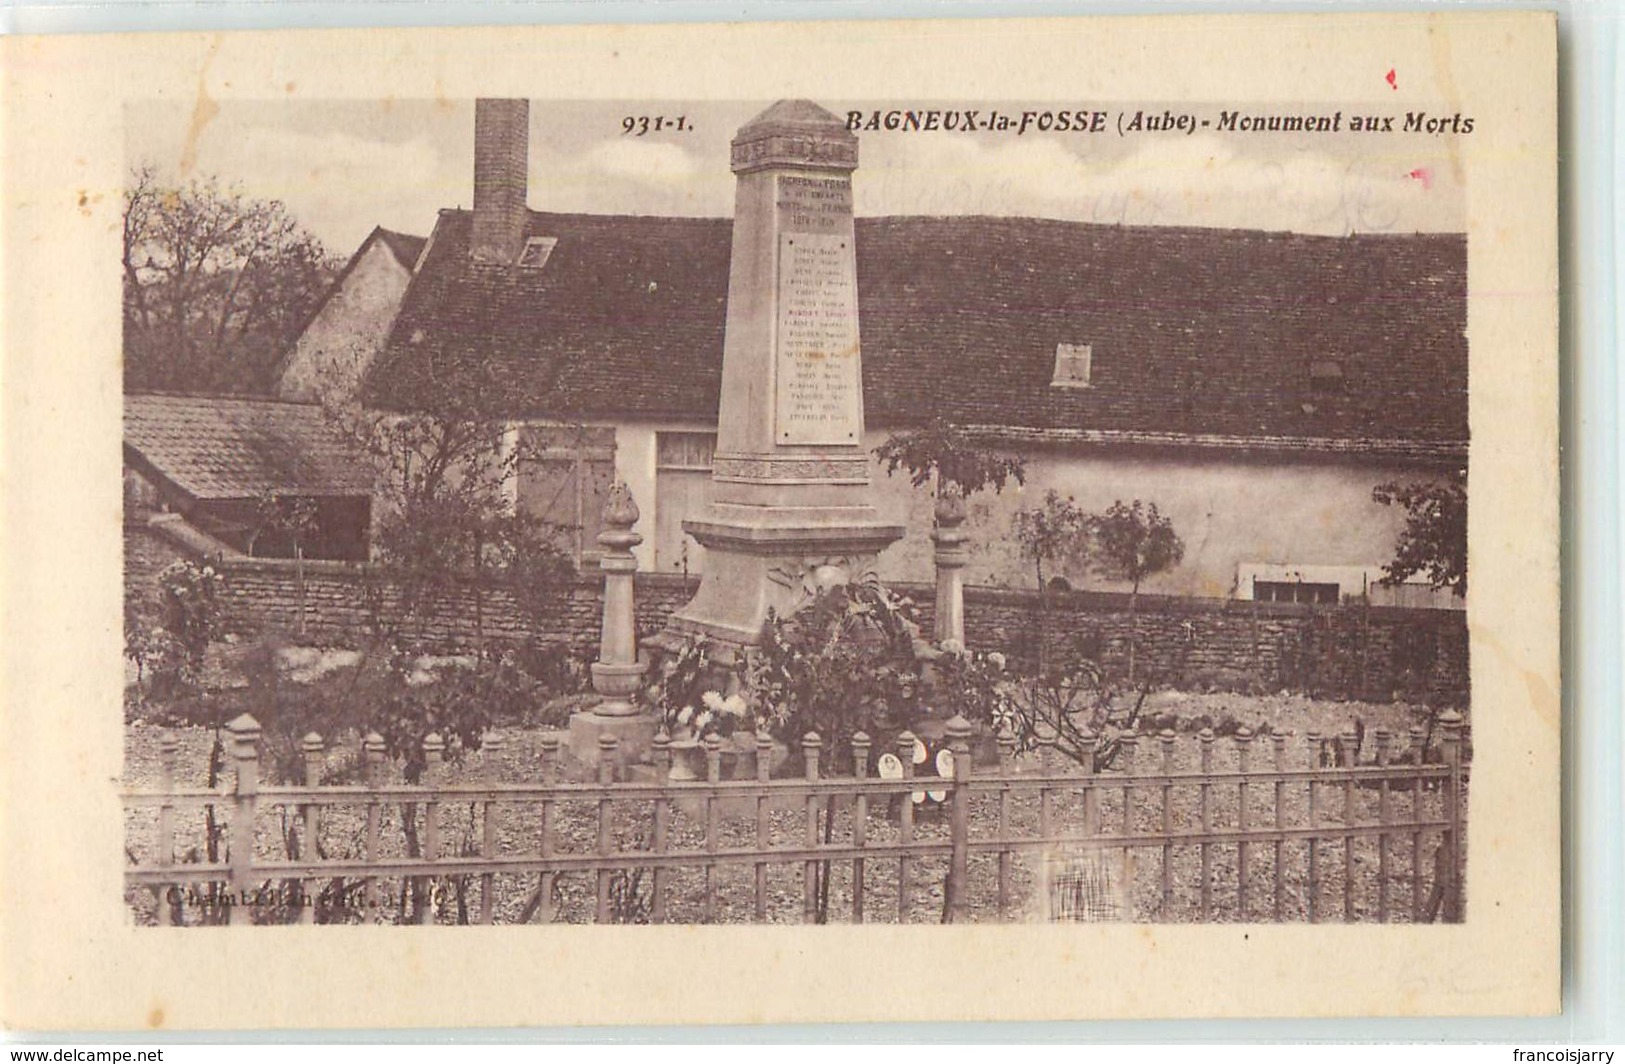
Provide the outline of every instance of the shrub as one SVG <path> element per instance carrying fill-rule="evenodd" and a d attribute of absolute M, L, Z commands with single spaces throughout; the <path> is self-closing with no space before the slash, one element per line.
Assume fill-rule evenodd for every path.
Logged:
<path fill-rule="evenodd" d="M 911 605 L 871 578 L 822 590 L 808 604 L 785 618 L 770 613 L 759 649 L 746 666 L 745 685 L 748 700 L 774 736 L 796 750 L 807 732 L 817 732 L 822 740 L 821 767 L 850 764 L 850 739 L 860 729 L 878 742 L 900 733 L 922 715 L 921 674 L 914 647 L 919 632 Z"/>
<path fill-rule="evenodd" d="M 145 615 L 134 602 L 126 601 L 124 617 L 125 656 L 136 665 L 138 695 L 164 701 L 194 690 L 202 683 L 204 657 L 210 643 L 222 637 L 218 597 L 223 582 L 213 567 L 178 559 L 157 575 L 156 618 Z"/>
<path fill-rule="evenodd" d="M 1097 773 L 1113 766 L 1124 736 L 1137 732 L 1139 715 L 1149 689 L 1144 687 L 1131 700 L 1108 682 L 1097 663 L 1084 661 L 1069 669 L 1054 668 L 1010 685 L 997 708 L 1006 716 L 993 721 L 996 728 L 1008 727 L 1015 736 L 1017 751 L 1030 751 L 1050 742 L 1061 755 L 1081 764 L 1087 762 Z"/>

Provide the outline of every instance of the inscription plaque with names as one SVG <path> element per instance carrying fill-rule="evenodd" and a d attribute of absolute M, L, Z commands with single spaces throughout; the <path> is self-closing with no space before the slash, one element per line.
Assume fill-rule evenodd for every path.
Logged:
<path fill-rule="evenodd" d="M 861 380 L 854 252 L 851 235 L 797 232 L 780 235 L 776 357 L 775 436 L 777 443 L 795 445 L 855 445 L 861 442 Z"/>

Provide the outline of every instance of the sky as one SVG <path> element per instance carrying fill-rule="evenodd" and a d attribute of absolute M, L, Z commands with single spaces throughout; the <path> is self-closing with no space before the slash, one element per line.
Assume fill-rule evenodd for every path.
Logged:
<path fill-rule="evenodd" d="M 857 214 L 1020 215 L 1122 224 L 1238 227 L 1337 235 L 1353 232 L 1465 230 L 1465 195 L 1446 137 L 1417 134 L 1242 134 L 1198 128 L 1194 133 L 993 133 L 860 131 L 860 166 L 853 179 Z M 280 200 L 336 254 L 348 255 L 374 226 L 427 236 L 439 209 L 471 205 L 474 102 L 419 100 L 333 101 L 225 101 L 200 115 L 181 102 L 136 102 L 126 108 L 126 161 L 151 164 L 170 180 L 212 175 L 256 198 Z M 728 141 L 767 101 L 643 101 L 531 101 L 529 204 L 533 209 L 604 214 L 731 216 L 734 179 L 728 167 Z M 968 101 L 825 101 L 835 113 L 913 108 L 974 109 L 987 113 L 1075 110 L 1078 104 Z M 1157 101 L 1116 101 L 1086 105 L 1112 114 L 1163 113 Z M 684 128 L 635 135 L 639 117 L 684 118 Z M 1216 115 L 1224 104 L 1201 109 L 1185 103 L 1174 109 Z M 1320 103 L 1315 114 L 1341 109 Z"/>

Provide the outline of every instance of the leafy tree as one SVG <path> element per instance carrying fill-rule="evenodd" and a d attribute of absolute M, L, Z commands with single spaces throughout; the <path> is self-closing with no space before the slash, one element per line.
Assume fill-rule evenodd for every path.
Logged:
<path fill-rule="evenodd" d="M 1092 564 L 1102 576 L 1131 583 L 1131 594 L 1137 595 L 1143 579 L 1174 567 L 1183 559 L 1184 544 L 1173 528 L 1171 520 L 1161 515 L 1155 503 L 1144 505 L 1137 498 L 1130 505 L 1118 500 L 1104 513 L 1088 518 L 1093 538 Z"/>
<path fill-rule="evenodd" d="M 213 178 L 199 178 L 179 187 L 164 184 L 153 167 L 145 164 L 131 174 L 125 195 L 122 240 L 125 389 L 255 393 L 270 391 L 274 366 L 329 286 L 338 265 L 321 244 L 292 217 L 281 202 L 252 199 Z"/>
<path fill-rule="evenodd" d="M 219 605 L 224 581 L 212 566 L 177 559 L 156 576 L 156 598 L 150 607 L 133 598 L 126 600 L 124 615 L 125 655 L 137 668 L 136 698 L 143 703 L 149 694 L 160 702 L 196 691 L 202 682 L 205 656 L 209 645 L 225 635 Z"/>
<path fill-rule="evenodd" d="M 935 418 L 927 426 L 893 435 L 874 450 L 890 475 L 901 469 L 908 471 L 913 486 L 921 487 L 935 480 L 939 491 L 948 486 L 955 487 L 963 498 L 991 488 L 997 494 L 1012 479 L 1019 485 L 1024 483 L 1025 463 L 1021 457 L 1003 453 L 987 446 L 983 439 L 961 427 Z"/>
<path fill-rule="evenodd" d="M 306 497 L 294 496 L 268 491 L 257 500 L 254 529 L 249 545 L 251 554 L 263 554 L 260 548 L 262 536 L 274 548 L 285 545 L 295 559 L 299 611 L 296 631 L 302 638 L 306 627 L 306 610 L 305 547 L 319 531 L 318 508 L 314 500 Z"/>
<path fill-rule="evenodd" d="M 1049 586 L 1046 577 L 1046 565 L 1052 572 L 1068 559 L 1083 555 L 1088 549 L 1090 527 L 1088 518 L 1070 496 L 1062 496 L 1052 489 L 1046 492 L 1043 506 L 1036 508 L 1023 508 L 1014 516 L 1013 533 L 1023 556 L 1032 561 L 1039 595 L 1039 620 L 1037 636 L 1037 657 L 1040 673 L 1046 670 L 1049 603 Z"/>
<path fill-rule="evenodd" d="M 501 393 L 476 387 L 484 372 L 478 367 L 468 367 L 466 386 L 424 394 L 428 408 L 407 416 L 352 409 L 336 414 L 380 465 L 380 489 L 375 495 L 376 574 L 399 591 L 399 607 L 406 616 L 426 621 L 462 610 L 469 595 L 473 602 L 476 650 L 484 656 L 485 587 L 493 577 L 505 586 L 521 610 L 534 614 L 558 607 L 558 595 L 574 576 L 573 556 L 561 545 L 561 528 L 515 504 L 513 487 L 525 463 L 537 457 L 537 447 L 526 436 L 511 439 L 490 405 L 490 396 Z"/>
<path fill-rule="evenodd" d="M 1426 574 L 1432 588 L 1448 588 L 1461 597 L 1467 594 L 1467 516 L 1466 469 L 1461 469 L 1443 481 L 1412 482 L 1402 485 L 1388 481 L 1373 488 L 1373 500 L 1384 505 L 1398 505 L 1406 511 L 1406 522 L 1396 544 L 1394 561 L 1385 566 L 1385 583 L 1398 584 L 1417 574 Z"/>
<path fill-rule="evenodd" d="M 1129 680 L 1134 680 L 1137 634 L 1137 597 L 1142 582 L 1145 578 L 1175 567 L 1184 557 L 1184 544 L 1173 528 L 1171 520 L 1161 515 L 1155 503 L 1144 505 L 1136 498 L 1130 505 L 1118 500 L 1105 512 L 1087 519 L 1092 535 L 1091 563 L 1095 570 L 1110 579 L 1125 581 L 1131 584 L 1130 610 L 1131 620 Z"/>
<path fill-rule="evenodd" d="M 222 637 L 223 629 L 219 606 L 219 597 L 223 581 L 212 566 L 183 561 L 172 562 L 159 574 L 161 619 L 163 625 L 176 639 L 184 650 L 189 678 L 194 682 L 201 676 L 204 656 L 208 645 Z"/>
<path fill-rule="evenodd" d="M 1052 572 L 1068 559 L 1082 555 L 1087 551 L 1090 531 L 1089 519 L 1071 496 L 1062 496 L 1052 489 L 1046 492 L 1043 506 L 1036 508 L 1023 508 L 1014 516 L 1013 531 L 1023 556 L 1033 563 L 1036 583 L 1041 593 L 1047 590 L 1046 565 Z"/>

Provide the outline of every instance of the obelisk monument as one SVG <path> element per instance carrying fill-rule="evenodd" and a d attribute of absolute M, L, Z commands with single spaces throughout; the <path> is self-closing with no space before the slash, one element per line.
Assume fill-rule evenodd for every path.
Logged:
<path fill-rule="evenodd" d="M 705 574 L 693 600 L 676 613 L 659 642 L 700 635 L 736 648 L 757 644 L 770 608 L 784 616 L 821 589 L 859 579 L 872 571 L 878 552 L 903 536 L 903 527 L 883 522 L 872 504 L 864 426 L 851 175 L 857 166 L 857 139 L 836 116 L 808 101 L 780 101 L 742 127 L 732 142 L 731 164 L 737 179 L 718 433 L 711 505 L 682 526 L 707 549 Z"/>

